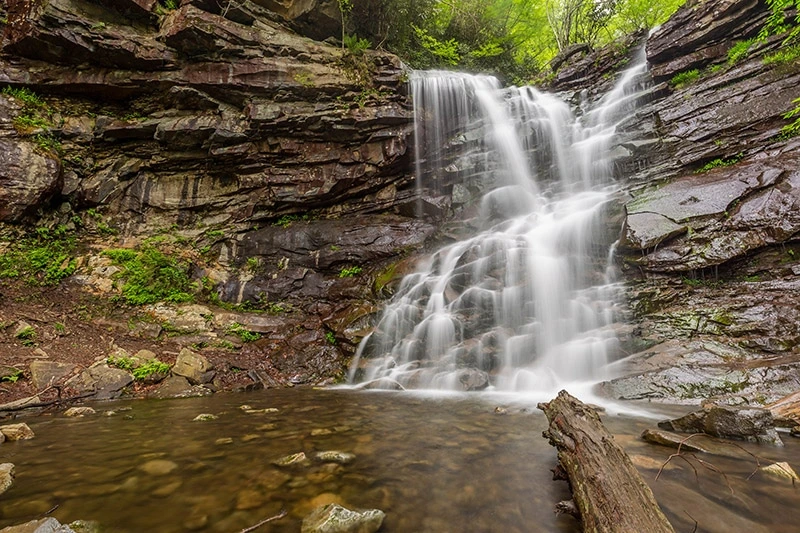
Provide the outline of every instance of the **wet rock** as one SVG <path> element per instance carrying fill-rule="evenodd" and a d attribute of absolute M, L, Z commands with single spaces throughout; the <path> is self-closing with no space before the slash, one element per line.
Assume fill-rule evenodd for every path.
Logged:
<path fill-rule="evenodd" d="M 688 452 L 709 452 L 709 450 L 698 444 L 697 439 L 690 440 L 684 435 L 680 435 L 666 431 L 647 429 L 641 435 L 642 439 L 651 443 L 674 448 L 680 448 L 680 450 Z"/>
<path fill-rule="evenodd" d="M 73 407 L 68 409 L 64 412 L 64 416 L 69 417 L 82 417 L 86 415 L 91 415 L 96 413 L 95 409 L 88 407 Z"/>
<path fill-rule="evenodd" d="M 77 367 L 70 363 L 51 361 L 38 360 L 30 362 L 31 381 L 39 391 L 49 386 L 60 382 L 75 371 Z"/>
<path fill-rule="evenodd" d="M 272 464 L 278 466 L 282 467 L 300 465 L 304 465 L 308 464 L 308 460 L 304 452 L 300 452 L 283 457 L 272 462 Z"/>
<path fill-rule="evenodd" d="M 166 475 L 178 468 L 178 465 L 172 461 L 161 459 L 154 459 L 144 463 L 138 467 L 141 470 L 150 475 L 157 476 Z"/>
<path fill-rule="evenodd" d="M 67 381 L 67 385 L 76 389 L 82 392 L 94 392 L 97 399 L 112 399 L 120 397 L 123 393 L 123 389 L 133 383 L 133 377 L 131 373 L 124 370 L 102 363 L 91 367 Z"/>
<path fill-rule="evenodd" d="M 790 480 L 794 486 L 795 482 L 800 482 L 800 478 L 792 467 L 786 462 L 778 462 L 780 463 L 775 463 L 759 468 L 760 471 L 775 477 Z"/>
<path fill-rule="evenodd" d="M 384 512 L 376 509 L 360 512 L 353 511 L 336 504 L 328 504 L 316 509 L 309 515 L 302 520 L 301 533 L 375 533 L 381 526 L 385 516 Z"/>
<path fill-rule="evenodd" d="M 195 421 L 204 421 L 215 420 L 218 418 L 216 415 L 208 413 L 203 413 L 198 415 L 192 420 Z"/>
<path fill-rule="evenodd" d="M 176 375 L 185 377 L 190 383 L 195 385 L 208 383 L 212 381 L 215 374 L 213 366 L 204 355 L 195 353 L 185 347 L 180 352 L 172 369 L 172 373 Z"/>
<path fill-rule="evenodd" d="M 4 493 L 10 488 L 13 483 L 15 476 L 15 468 L 14 464 L 10 463 L 2 463 L 0 466 L 0 494 Z"/>
<path fill-rule="evenodd" d="M 15 526 L 10 526 L 1 530 L 0 533 L 78 533 L 67 525 L 63 525 L 54 518 L 50 517 L 49 518 L 39 519 Z"/>
<path fill-rule="evenodd" d="M 759 408 L 723 406 L 711 405 L 701 410 L 690 413 L 681 418 L 660 422 L 659 427 L 667 430 L 688 433 L 706 433 L 713 436 L 779 446 L 783 444 L 775 429 L 773 417 L 769 410 Z"/>
<path fill-rule="evenodd" d="M 317 452 L 314 456 L 318 461 L 341 464 L 347 464 L 353 461 L 356 457 L 353 453 L 331 450 L 329 451 L 325 451 Z"/>
<path fill-rule="evenodd" d="M 778 426 L 791 428 L 797 426 L 800 421 L 800 390 L 782 398 L 766 406 L 771 412 Z"/>
<path fill-rule="evenodd" d="M 27 424 L 23 423 L 19 423 L 17 424 L 13 424 L 0 426 L 0 433 L 2 433 L 7 441 L 29 440 L 34 438 L 35 434 Z"/>
<path fill-rule="evenodd" d="M 489 386 L 490 382 L 488 373 L 475 369 L 469 368 L 467 369 L 459 369 L 456 373 L 456 378 L 462 390 L 469 391 L 482 390 Z"/>

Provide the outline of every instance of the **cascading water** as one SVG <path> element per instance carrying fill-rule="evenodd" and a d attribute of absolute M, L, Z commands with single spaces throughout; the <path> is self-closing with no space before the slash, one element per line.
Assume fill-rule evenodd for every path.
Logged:
<path fill-rule="evenodd" d="M 624 73 L 614 89 L 577 119 L 568 105 L 556 97 L 528 87 L 501 90 L 495 78 L 447 72 L 415 72 L 410 82 L 414 102 L 418 184 L 435 196 L 452 186 L 453 175 L 462 179 L 455 185 L 474 194 L 473 219 L 463 224 L 477 226 L 476 235 L 442 248 L 417 272 L 405 278 L 374 332 L 360 345 L 350 373 L 351 382 L 369 383 L 372 387 L 466 390 L 487 389 L 550 394 L 565 385 L 599 381 L 617 345 L 612 326 L 616 291 L 606 274 L 611 239 L 603 228 L 602 211 L 615 194 L 609 150 L 617 125 L 631 114 L 646 66 L 643 61 Z"/>

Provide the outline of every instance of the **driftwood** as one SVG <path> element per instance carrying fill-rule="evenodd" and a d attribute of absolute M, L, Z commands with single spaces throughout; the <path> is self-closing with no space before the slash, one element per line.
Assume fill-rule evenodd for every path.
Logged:
<path fill-rule="evenodd" d="M 548 403 L 538 404 L 549 420 L 549 429 L 543 434 L 558 451 L 559 462 L 567 474 L 575 503 L 579 511 L 585 533 L 674 533 L 674 530 L 660 509 L 650 489 L 645 483 L 627 455 L 603 425 L 595 410 L 576 399 L 562 390 L 555 399 Z"/>

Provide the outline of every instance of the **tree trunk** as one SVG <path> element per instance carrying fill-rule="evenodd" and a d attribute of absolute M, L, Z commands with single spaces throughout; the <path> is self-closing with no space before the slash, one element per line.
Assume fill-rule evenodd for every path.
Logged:
<path fill-rule="evenodd" d="M 675 533 L 673 529 L 659 507 L 650 489 L 645 483 L 622 448 L 614 442 L 613 436 L 605 428 L 594 410 L 562 390 L 555 399 L 548 403 L 538 404 L 549 420 L 549 429 L 542 434 L 558 449 L 558 458 L 568 477 L 574 499 L 580 513 L 585 533 L 605 532 L 612 533 Z"/>

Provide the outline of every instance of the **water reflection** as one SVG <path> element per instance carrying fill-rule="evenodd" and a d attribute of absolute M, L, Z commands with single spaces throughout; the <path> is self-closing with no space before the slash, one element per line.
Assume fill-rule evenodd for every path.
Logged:
<path fill-rule="evenodd" d="M 56 507 L 52 514 L 63 523 L 79 519 L 98 520 L 107 532 L 238 532 L 286 509 L 289 516 L 258 531 L 298 531 L 302 518 L 318 505 L 335 501 L 351 508 L 379 508 L 388 513 L 382 531 L 536 532 L 578 531 L 574 519 L 552 514 L 554 503 L 569 496 L 564 482 L 552 482 L 550 470 L 555 463 L 555 452 L 540 435 L 547 423 L 532 405 L 504 404 L 507 415 L 494 412 L 502 398 L 467 396 L 416 397 L 390 392 L 283 390 L 243 395 L 220 395 L 201 399 L 99 404 L 98 415 L 75 420 L 56 415 L 26 419 L 37 435 L 34 440 L 0 445 L 0 462 L 14 462 L 18 468 L 15 485 L 0 498 L 0 527 L 29 520 Z M 698 481 L 687 465 L 673 461 L 657 483 L 651 483 L 657 470 L 671 452 L 641 444 L 634 436 L 651 421 L 610 415 L 606 420 L 638 462 L 678 530 L 692 531 L 689 515 L 709 522 L 698 531 L 795 531 L 800 515 L 796 492 L 790 485 L 758 478 L 743 480 L 754 468 L 753 460 L 709 459 L 726 472 L 735 493 L 733 497 L 719 475 L 701 469 Z M 356 454 L 352 463 L 340 464 L 315 460 L 315 452 L 334 450 Z M 786 449 L 758 449 L 767 457 L 776 461 L 797 456 L 797 444 L 788 441 Z M 302 451 L 310 460 L 292 467 L 276 467 L 272 461 Z M 214 413 L 218 419 L 201 422 L 192 420 L 200 413 Z M 251 413 L 239 408 L 249 404 Z"/>

